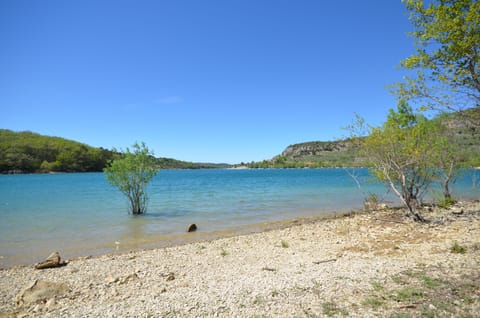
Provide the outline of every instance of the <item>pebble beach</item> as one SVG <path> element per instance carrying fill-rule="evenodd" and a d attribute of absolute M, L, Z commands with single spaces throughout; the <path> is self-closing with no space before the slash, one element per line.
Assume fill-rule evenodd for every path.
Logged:
<path fill-rule="evenodd" d="M 257 233 L 197 242 L 179 246 L 68 260 L 64 267 L 38 270 L 30 266 L 20 266 L 0 270 L 0 317 L 334 317 L 388 317 L 403 314 L 414 317 L 430 313 L 434 316 L 480 316 L 480 202 L 469 202 L 447 210 L 430 209 L 423 213 L 430 222 L 426 224 L 416 223 L 405 217 L 405 211 L 398 209 L 359 213 L 308 222 L 293 222 L 287 227 Z"/>

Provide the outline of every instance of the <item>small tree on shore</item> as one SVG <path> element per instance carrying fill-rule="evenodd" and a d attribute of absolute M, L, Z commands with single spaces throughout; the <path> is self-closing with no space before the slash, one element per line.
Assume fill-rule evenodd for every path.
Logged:
<path fill-rule="evenodd" d="M 374 177 L 383 183 L 396 194 L 408 209 L 410 215 L 415 221 L 426 221 L 416 209 L 428 187 L 434 180 L 437 172 L 432 168 L 431 163 L 435 150 L 434 143 L 436 135 L 430 128 L 427 119 L 420 115 L 414 114 L 410 106 L 401 100 L 396 111 L 390 110 L 387 120 L 381 127 L 369 127 L 368 136 L 358 139 L 363 153 L 372 166 L 371 172 Z"/>
<path fill-rule="evenodd" d="M 436 119 L 430 122 L 432 134 L 436 134 L 437 137 L 432 144 L 432 146 L 435 150 L 431 162 L 437 170 L 437 180 L 442 189 L 443 195 L 443 202 L 442 204 L 447 206 L 455 202 L 451 192 L 451 184 L 454 183 L 460 172 L 460 162 L 462 159 L 462 154 L 457 144 L 455 143 L 452 129 L 448 129 L 445 117 L 441 115 Z"/>
<path fill-rule="evenodd" d="M 128 198 L 130 206 L 130 212 L 135 215 L 146 213 L 148 198 L 145 188 L 151 180 L 159 171 L 152 151 L 142 142 L 141 144 L 135 143 L 132 151 L 128 148 L 123 152 L 120 158 L 113 160 L 109 166 L 104 169 L 104 171 L 107 181 L 112 185 L 117 188 Z"/>

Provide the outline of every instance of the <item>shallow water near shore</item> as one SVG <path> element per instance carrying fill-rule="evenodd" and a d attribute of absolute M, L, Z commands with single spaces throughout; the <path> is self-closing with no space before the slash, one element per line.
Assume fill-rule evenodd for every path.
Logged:
<path fill-rule="evenodd" d="M 369 178 L 367 169 L 351 170 L 362 183 L 361 190 L 345 169 L 292 169 L 288 170 L 162 170 L 149 185 L 149 199 L 148 214 L 134 217 L 128 213 L 126 200 L 119 191 L 110 186 L 102 173 L 39 175 L 0 175 L 0 267 L 33 263 L 41 260 L 57 249 L 65 258 L 171 245 L 198 239 L 205 239 L 236 233 L 248 232 L 249 226 L 261 229 L 266 223 L 312 215 L 320 215 L 331 212 L 340 212 L 361 208 L 365 194 L 371 192 L 377 193 L 391 204 L 399 204 L 392 195 L 386 195 L 382 185 L 365 181 Z M 480 170 L 468 170 L 458 179 L 454 188 L 456 196 L 467 199 L 480 198 Z M 198 233 L 186 234 L 185 229 L 190 223 L 196 223 L 199 228 Z"/>

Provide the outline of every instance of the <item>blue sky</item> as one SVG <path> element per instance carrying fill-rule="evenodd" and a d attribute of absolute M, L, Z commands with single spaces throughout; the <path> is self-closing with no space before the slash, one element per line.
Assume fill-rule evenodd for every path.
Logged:
<path fill-rule="evenodd" d="M 27 130 L 77 140 L 93 146 L 124 148 L 138 141 L 145 141 L 156 155 L 190 161 L 235 163 L 268 159 L 279 153 L 289 144 L 308 141 L 337 139 L 347 135 L 341 128 L 351 123 L 356 111 L 373 124 L 381 123 L 390 108 L 395 107 L 395 99 L 385 87 L 402 79 L 403 73 L 397 66 L 401 60 L 414 52 L 413 41 L 406 33 L 411 30 L 406 11 L 400 0 L 333 1 L 309 0 L 158 0 L 51 1 L 1 0 L 0 6 L 0 127 L 17 131 Z"/>

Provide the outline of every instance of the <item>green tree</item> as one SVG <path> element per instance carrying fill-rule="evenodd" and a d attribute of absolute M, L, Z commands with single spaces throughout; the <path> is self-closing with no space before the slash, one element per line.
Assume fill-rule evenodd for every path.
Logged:
<path fill-rule="evenodd" d="M 400 101 L 396 111 L 390 110 L 387 120 L 381 127 L 368 127 L 368 136 L 358 139 L 362 154 L 369 160 L 372 167 L 371 172 L 375 178 L 382 182 L 398 196 L 404 205 L 408 208 L 409 214 L 415 221 L 425 221 L 417 209 L 422 198 L 429 186 L 436 179 L 436 170 L 432 168 L 432 161 L 435 151 L 435 147 L 431 147 L 437 137 L 432 132 L 426 118 L 413 112 L 411 107 L 404 101 Z"/>
<path fill-rule="evenodd" d="M 110 184 L 117 188 L 128 198 L 130 206 L 130 212 L 135 215 L 146 213 L 148 198 L 146 191 L 146 187 L 151 180 L 159 171 L 156 164 L 156 160 L 153 155 L 153 152 L 149 150 L 143 141 L 141 144 L 135 143 L 132 151 L 128 148 L 123 152 L 121 157 L 113 160 L 109 166 L 104 169 L 106 178 Z"/>
<path fill-rule="evenodd" d="M 435 150 L 432 155 L 431 162 L 437 171 L 437 180 L 440 184 L 442 188 L 444 199 L 444 203 L 454 203 L 455 201 L 451 193 L 451 185 L 456 179 L 459 174 L 463 155 L 454 139 L 454 131 L 447 128 L 448 120 L 445 116 L 441 116 L 428 123 L 429 127 L 429 131 L 432 136 L 437 136 L 432 141 L 431 147 Z"/>
<path fill-rule="evenodd" d="M 404 82 L 395 84 L 395 92 L 402 99 L 411 100 L 425 109 L 450 110 L 458 110 L 473 107 L 480 107 L 480 1 L 474 0 L 432 0 L 426 4 L 421 0 L 403 0 L 410 13 L 410 19 L 415 29 L 410 34 L 414 38 L 417 49 L 415 54 L 402 61 L 401 66 L 410 71 L 415 71 L 415 76 L 407 77 Z M 475 125 L 480 125 L 480 121 L 472 120 Z"/>

